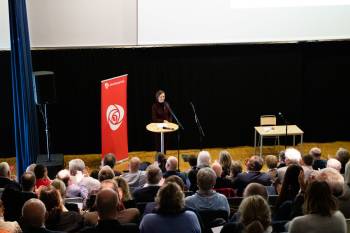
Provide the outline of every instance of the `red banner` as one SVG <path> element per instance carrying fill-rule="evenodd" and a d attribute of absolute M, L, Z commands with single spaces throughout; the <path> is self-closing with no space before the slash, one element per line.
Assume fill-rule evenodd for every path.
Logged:
<path fill-rule="evenodd" d="M 128 145 L 127 122 L 127 75 L 124 75 L 113 78 L 106 80 L 101 81 L 101 129 L 102 151 L 102 157 L 108 153 L 114 153 L 119 161 L 128 157 Z"/>

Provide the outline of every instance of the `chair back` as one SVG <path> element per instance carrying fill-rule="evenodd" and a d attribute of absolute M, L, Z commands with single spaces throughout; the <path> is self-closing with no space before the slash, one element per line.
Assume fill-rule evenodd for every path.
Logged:
<path fill-rule="evenodd" d="M 278 195 L 269 195 L 268 198 L 268 202 L 270 206 L 275 206 L 276 204 L 277 198 L 278 200 Z"/>
<path fill-rule="evenodd" d="M 260 125 L 263 126 L 272 126 L 276 125 L 277 122 L 276 117 L 275 115 L 261 115 L 260 118 Z"/>
<path fill-rule="evenodd" d="M 150 202 L 138 202 L 136 203 L 136 207 L 140 212 L 140 216 L 142 216 L 144 212 L 145 208 L 147 204 L 148 203 Z"/>
<path fill-rule="evenodd" d="M 346 219 L 347 228 L 347 232 L 350 233 L 350 219 Z"/>
<path fill-rule="evenodd" d="M 235 197 L 235 190 L 231 188 L 218 188 L 213 190 L 215 190 L 215 191 L 224 195 L 228 198 L 233 197 Z"/>
<path fill-rule="evenodd" d="M 200 219 L 203 224 L 204 229 L 203 232 L 212 232 L 211 229 L 211 228 L 224 225 L 228 220 L 228 212 L 224 210 L 199 210 L 198 212 Z"/>

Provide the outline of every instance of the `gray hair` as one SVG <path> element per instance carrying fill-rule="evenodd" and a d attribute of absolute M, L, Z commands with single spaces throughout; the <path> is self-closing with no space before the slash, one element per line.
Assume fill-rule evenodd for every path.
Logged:
<path fill-rule="evenodd" d="M 83 171 L 85 168 L 85 164 L 83 160 L 79 159 L 74 159 L 69 161 L 69 170 L 71 175 L 75 176 L 77 174 L 77 170 L 78 171 L 84 172 Z"/>
<path fill-rule="evenodd" d="M 286 163 L 288 160 L 288 164 L 299 164 L 299 163 L 301 159 L 301 155 L 300 151 L 294 148 L 287 148 L 285 151 L 285 157 Z"/>
<path fill-rule="evenodd" d="M 321 170 L 317 178 L 317 180 L 321 181 L 325 181 L 329 186 L 332 192 L 335 196 L 342 194 L 344 185 L 344 178 L 336 169 L 332 168 L 325 168 Z"/>
<path fill-rule="evenodd" d="M 10 168 L 8 163 L 6 162 L 1 162 L 0 165 L 0 177 L 8 177 L 10 172 Z"/>
<path fill-rule="evenodd" d="M 206 167 L 200 169 L 197 174 L 197 182 L 199 190 L 205 191 L 209 191 L 210 190 L 215 186 L 216 180 L 216 175 L 213 169 L 209 168 L 210 167 Z"/>
<path fill-rule="evenodd" d="M 197 157 L 197 165 L 198 167 L 205 166 L 209 166 L 211 161 L 211 157 L 209 152 L 207 151 L 200 151 Z"/>

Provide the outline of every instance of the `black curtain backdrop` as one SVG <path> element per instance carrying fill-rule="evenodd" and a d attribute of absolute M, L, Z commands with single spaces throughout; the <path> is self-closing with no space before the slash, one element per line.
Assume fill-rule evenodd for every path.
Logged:
<path fill-rule="evenodd" d="M 350 140 L 349 134 L 348 79 L 350 75 L 350 41 L 336 42 L 284 44 L 254 44 L 163 47 L 129 48 L 92 48 L 45 50 L 32 50 L 33 71 L 48 70 L 55 71 L 58 103 L 48 106 L 51 135 L 51 151 L 55 153 L 75 154 L 92 153 L 101 153 L 100 133 L 100 80 L 128 73 L 128 122 L 129 150 L 154 150 L 154 138 L 144 127 L 151 121 L 151 108 L 156 90 L 161 89 L 166 90 L 166 97 L 185 129 L 181 134 L 181 148 L 199 148 L 199 135 L 194 120 L 194 116 L 189 102 L 192 101 L 196 108 L 199 119 L 206 134 L 204 141 L 204 147 L 226 147 L 242 145 L 253 145 L 254 126 L 259 124 L 259 116 L 263 114 L 276 114 L 281 111 L 289 121 L 301 127 L 305 131 L 304 140 L 309 141 L 323 141 Z M 1 109 L 0 134 L 0 154 L 13 156 L 14 152 L 10 68 L 10 57 L 8 51 L 0 51 L 0 104 Z M 42 152 L 44 152 L 44 135 L 42 119 L 39 115 Z M 177 149 L 176 134 L 172 134 L 170 148 Z"/>

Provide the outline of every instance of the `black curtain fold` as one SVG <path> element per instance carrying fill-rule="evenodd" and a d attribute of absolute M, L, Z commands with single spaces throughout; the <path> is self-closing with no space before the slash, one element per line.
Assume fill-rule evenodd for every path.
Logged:
<path fill-rule="evenodd" d="M 338 42 L 246 45 L 223 45 L 135 48 L 109 48 L 42 50 L 32 51 L 34 70 L 50 70 L 55 71 L 58 97 L 58 103 L 50 106 L 50 121 L 53 152 L 82 154 L 100 152 L 100 93 L 99 84 L 101 80 L 117 76 L 125 73 L 129 74 L 128 85 L 128 106 L 129 150 L 153 150 L 153 136 L 144 128 L 151 121 L 151 108 L 156 90 L 161 89 L 165 90 L 167 99 L 186 129 L 181 134 L 181 148 L 199 148 L 199 136 L 189 102 L 195 103 L 198 116 L 207 136 L 204 141 L 204 147 L 225 147 L 243 145 L 253 145 L 253 126 L 259 124 L 259 116 L 263 114 L 275 114 L 282 111 L 290 122 L 299 125 L 305 132 L 305 141 L 324 141 L 349 140 L 349 130 L 347 100 L 347 78 L 350 74 L 350 42 Z M 0 152 L 11 152 L 11 148 L 0 141 Z M 174 135 L 169 148 L 176 149 L 176 135 Z M 0 61 L 6 54 L 0 53 Z"/>

